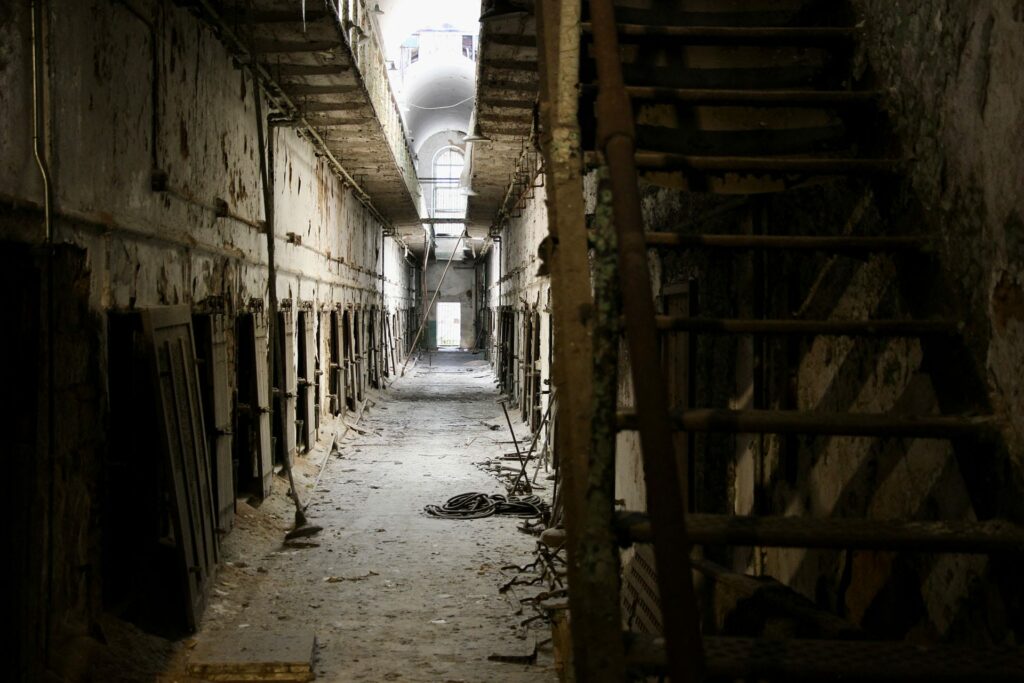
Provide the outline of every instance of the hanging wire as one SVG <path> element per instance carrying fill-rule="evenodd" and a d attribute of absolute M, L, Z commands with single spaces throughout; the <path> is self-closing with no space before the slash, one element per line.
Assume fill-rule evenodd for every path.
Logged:
<path fill-rule="evenodd" d="M 475 98 L 475 94 L 453 104 L 435 107 L 424 107 L 409 103 L 406 106 L 420 110 L 426 110 L 428 111 L 449 109 L 457 107 Z"/>

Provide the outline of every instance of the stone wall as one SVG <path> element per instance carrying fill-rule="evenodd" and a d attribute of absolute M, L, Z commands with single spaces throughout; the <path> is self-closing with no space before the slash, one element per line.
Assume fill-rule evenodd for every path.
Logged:
<path fill-rule="evenodd" d="M 1024 4 L 1018 0 L 927 0 L 908 2 L 853 0 L 864 26 L 859 64 L 865 79 L 884 90 L 886 110 L 899 142 L 897 153 L 908 159 L 906 199 L 918 203 L 923 229 L 937 236 L 938 253 L 950 292 L 965 313 L 973 363 L 987 382 L 994 408 L 1007 419 L 1007 437 L 1019 467 L 1024 447 L 1024 378 L 1018 368 L 1024 341 L 1024 126 Z"/>
<path fill-rule="evenodd" d="M 106 314 L 110 311 L 177 304 L 204 305 L 216 300 L 230 316 L 255 300 L 267 302 L 268 275 L 253 79 L 233 61 L 209 28 L 171 1 L 91 2 L 45 3 L 42 118 L 53 200 L 53 238 L 58 250 L 56 384 L 60 409 L 53 464 L 40 474 L 40 495 L 53 485 L 41 546 L 52 550 L 43 563 L 45 599 L 35 605 L 32 620 L 45 619 L 52 635 L 69 630 L 87 631 L 101 604 L 98 549 L 99 470 L 110 428 L 106 406 Z M 267 132 L 272 147 L 278 296 L 326 310 L 338 305 L 383 306 L 396 313 L 414 307 L 416 272 L 401 244 L 383 235 L 382 228 L 295 128 L 279 127 Z M 42 182 L 32 151 L 31 25 L 27 2 L 0 7 L 0 224 L 7 239 L 38 250 L 43 241 Z M 25 451 L 41 459 L 46 449 L 44 439 Z M 36 291 L 26 281 L 25 296 L 45 290 L 45 281 L 37 279 Z M 14 247 L 4 249 L 4 259 L 21 260 Z M 25 644 L 37 649 L 44 637 Z M 44 436 L 50 425 L 37 425 Z"/>
<path fill-rule="evenodd" d="M 523 314 L 526 309 L 537 310 L 540 315 L 540 367 L 542 392 L 549 388 L 551 357 L 550 279 L 547 268 L 541 257 L 542 243 L 548 236 L 547 196 L 543 186 L 533 190 L 533 196 L 524 200 L 524 207 L 511 218 L 501 232 L 500 243 L 492 245 L 487 253 L 485 262 L 487 307 L 489 311 L 490 339 L 487 345 L 493 352 L 497 343 L 497 324 L 499 307 L 506 306 L 517 312 L 516 325 L 518 335 L 523 323 Z M 548 395 L 542 394 L 540 403 L 542 414 L 547 409 Z M 522 386 L 506 388 L 519 400 Z M 518 365 L 516 375 L 520 376 Z"/>

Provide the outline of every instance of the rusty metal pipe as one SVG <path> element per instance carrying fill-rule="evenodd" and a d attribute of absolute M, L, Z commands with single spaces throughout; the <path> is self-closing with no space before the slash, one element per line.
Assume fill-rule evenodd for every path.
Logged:
<path fill-rule="evenodd" d="M 672 427 L 667 410 L 667 395 L 661 366 L 653 298 L 635 164 L 635 132 L 631 104 L 624 87 L 612 0 L 589 0 L 599 87 L 597 100 L 598 146 L 604 150 L 612 191 L 613 216 L 618 239 L 619 276 L 638 421 L 649 508 L 651 516 L 657 573 L 670 675 L 676 683 L 698 682 L 703 676 L 703 657 L 692 577 L 683 501 L 679 494 L 679 475 L 674 450 Z"/>

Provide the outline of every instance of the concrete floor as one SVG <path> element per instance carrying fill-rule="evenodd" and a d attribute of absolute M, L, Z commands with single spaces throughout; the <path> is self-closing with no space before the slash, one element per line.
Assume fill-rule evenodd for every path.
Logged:
<path fill-rule="evenodd" d="M 197 651 L 222 642 L 252 641 L 255 650 L 266 637 L 300 637 L 314 631 L 318 644 L 315 669 L 318 681 L 402 681 L 459 682 L 556 680 L 548 646 L 541 649 L 537 665 L 488 662 L 489 655 L 526 655 L 551 634 L 539 621 L 524 630 L 519 623 L 533 614 L 520 611 L 516 592 L 499 594 L 498 588 L 516 574 L 501 567 L 531 563 L 534 538 L 515 529 L 520 520 L 495 517 L 469 521 L 440 520 L 424 515 L 423 506 L 468 491 L 504 493 L 502 485 L 474 464 L 510 450 L 508 430 L 497 399 L 493 376 L 483 356 L 466 353 L 436 353 L 424 358 L 370 405 L 358 423 L 359 433 L 349 429 L 340 446 L 341 457 L 327 455 L 332 434 L 346 431 L 341 421 L 321 426 L 321 447 L 296 467 L 303 495 L 310 499 L 309 518 L 325 530 L 309 540 L 319 545 L 302 548 L 283 547 L 280 543 L 291 516 L 284 497 L 277 494 L 258 510 L 242 510 L 236 530 L 224 540 L 224 566 L 197 642 Z M 326 462 L 319 484 L 312 488 L 321 462 Z M 527 427 L 516 423 L 522 438 Z"/>

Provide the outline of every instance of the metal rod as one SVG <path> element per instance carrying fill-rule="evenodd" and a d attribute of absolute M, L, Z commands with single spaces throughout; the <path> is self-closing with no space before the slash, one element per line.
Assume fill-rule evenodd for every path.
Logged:
<path fill-rule="evenodd" d="M 527 460 L 525 460 L 520 450 L 518 441 L 506 405 L 507 398 L 503 398 L 496 401 L 502 406 L 503 412 L 507 422 L 520 466 L 520 472 L 511 490 L 514 495 L 520 478 L 525 471 L 527 466 Z M 529 480 L 527 479 L 526 484 L 526 488 L 528 492 L 532 489 Z"/>
<path fill-rule="evenodd" d="M 440 291 L 447 273 L 461 244 L 462 236 L 460 236 L 459 241 L 455 246 L 443 272 L 437 287 L 429 303 L 424 311 L 422 320 L 412 343 L 411 347 L 415 348 L 426 324 L 431 309 Z M 411 355 L 407 357 L 400 374 L 403 377 Z M 424 286 L 426 290 L 426 268 L 424 268 Z"/>
<path fill-rule="evenodd" d="M 962 329 L 962 322 L 947 320 L 915 320 L 891 319 L 869 320 L 806 320 L 768 319 L 726 319 L 660 315 L 655 318 L 657 329 L 663 331 L 680 331 L 702 333 L 796 335 L 901 337 L 915 337 L 927 335 L 955 335 Z"/>
<path fill-rule="evenodd" d="M 923 249 L 930 240 L 922 236 L 824 236 L 778 235 L 684 234 L 672 232 L 646 232 L 645 237 L 648 247 L 673 247 L 686 248 L 690 247 L 747 250 L 805 250 L 837 253 L 844 252 L 879 252 Z"/>
<path fill-rule="evenodd" d="M 767 433 L 870 437 L 897 436 L 912 438 L 966 438 L 983 436 L 998 429 L 998 422 L 993 416 L 932 416 L 894 415 L 867 413 L 831 413 L 796 411 L 704 409 L 685 410 L 673 417 L 674 428 L 689 432 L 721 432 L 750 434 Z M 617 427 L 621 430 L 635 430 L 638 426 L 637 415 L 632 412 L 619 412 L 616 416 Z"/>
<path fill-rule="evenodd" d="M 683 502 L 679 494 L 679 478 L 663 372 L 660 366 L 659 344 L 638 187 L 633 110 L 623 82 L 613 0 L 589 0 L 599 87 L 597 101 L 598 145 L 604 152 L 611 182 L 613 217 L 618 239 L 618 268 L 636 406 L 649 509 L 653 523 L 654 551 L 671 678 L 677 683 L 697 683 L 703 677 L 703 658 L 697 606 L 691 577 L 690 550 Z"/>
<path fill-rule="evenodd" d="M 694 513 L 689 516 L 691 538 L 694 544 L 828 549 L 855 549 L 930 552 L 973 553 L 1024 552 L 1024 528 L 1003 520 L 969 521 L 932 521 L 850 518 L 815 518 L 804 516 L 738 516 Z M 649 542 L 653 539 L 649 519 L 642 513 L 625 512 L 618 515 L 617 524 L 622 541 Z"/>

